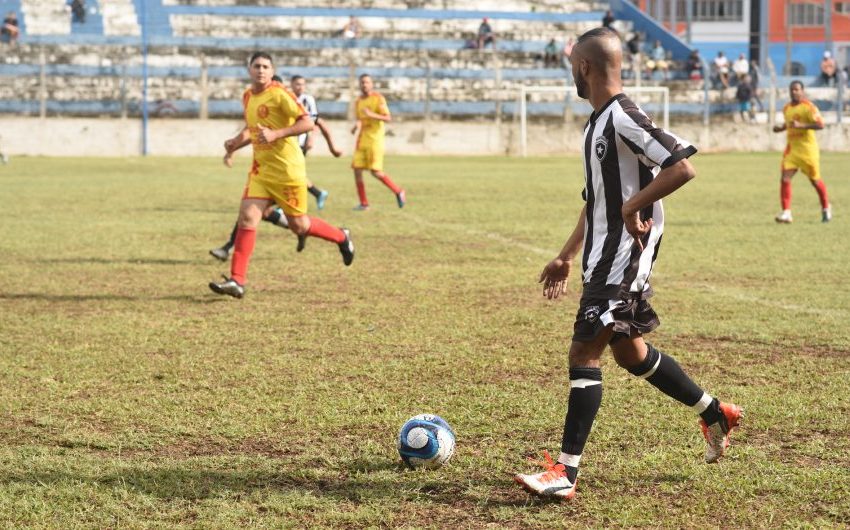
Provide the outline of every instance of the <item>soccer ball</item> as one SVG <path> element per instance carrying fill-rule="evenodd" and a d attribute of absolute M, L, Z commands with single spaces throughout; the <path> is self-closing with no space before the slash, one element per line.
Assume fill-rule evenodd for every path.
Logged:
<path fill-rule="evenodd" d="M 435 469 L 440 467 L 449 461 L 454 453 L 455 441 L 454 432 L 445 420 L 436 415 L 426 414 L 420 414 L 409 419 L 402 427 L 399 434 L 397 444 L 399 453 L 404 463 L 411 468 L 422 468 Z"/>

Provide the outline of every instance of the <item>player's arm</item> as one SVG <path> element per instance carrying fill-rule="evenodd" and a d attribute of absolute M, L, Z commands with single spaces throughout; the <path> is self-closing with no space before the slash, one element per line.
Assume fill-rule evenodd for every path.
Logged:
<path fill-rule="evenodd" d="M 791 128 L 798 129 L 803 129 L 820 130 L 824 128 L 824 124 L 821 118 L 816 120 L 817 121 L 806 123 L 802 122 L 798 120 L 794 120 L 791 125 Z"/>
<path fill-rule="evenodd" d="M 389 113 L 385 114 L 377 113 L 368 108 L 364 110 L 364 114 L 371 119 L 376 119 L 374 120 L 382 121 L 387 123 L 391 122 L 391 116 Z"/>
<path fill-rule="evenodd" d="M 640 210 L 671 194 L 696 176 L 695 170 L 689 160 L 685 158 L 661 170 L 651 183 L 634 195 L 622 205 L 621 212 L 627 231 L 633 236 L 638 247 L 643 251 L 643 244 L 640 238 L 650 231 L 652 224 L 652 218 L 645 221 L 640 219 Z"/>
<path fill-rule="evenodd" d="M 261 125 L 258 126 L 260 131 L 258 137 L 259 142 L 263 144 L 269 144 L 279 139 L 302 134 L 310 131 L 313 127 L 312 121 L 307 114 L 303 114 L 298 117 L 293 125 L 279 129 L 271 129 Z"/>
<path fill-rule="evenodd" d="M 350 131 L 352 135 L 356 134 L 358 129 L 361 125 L 361 121 L 359 120 L 360 119 L 356 120 Z"/>
<path fill-rule="evenodd" d="M 773 132 L 778 133 L 785 131 L 787 129 L 787 125 L 784 123 L 781 125 L 775 125 L 773 128 Z"/>
<path fill-rule="evenodd" d="M 315 128 L 311 128 L 307 135 L 304 148 L 305 154 L 310 151 L 313 147 L 315 142 L 314 135 Z"/>
<path fill-rule="evenodd" d="M 225 141 L 224 146 L 227 153 L 231 153 L 251 143 L 250 133 L 249 129 L 246 125 L 237 135 Z"/>
<path fill-rule="evenodd" d="M 340 157 L 342 155 L 342 151 L 336 148 L 330 129 L 326 125 L 321 117 L 317 117 L 315 124 L 321 133 L 325 140 L 331 153 L 336 157 Z"/>
<path fill-rule="evenodd" d="M 584 239 L 586 206 L 581 211 L 577 224 L 557 257 L 545 266 L 539 278 L 539 283 L 543 283 L 543 294 L 549 299 L 557 298 L 562 294 L 566 292 L 567 284 L 572 267 L 572 263 L 574 258 L 582 248 Z"/>

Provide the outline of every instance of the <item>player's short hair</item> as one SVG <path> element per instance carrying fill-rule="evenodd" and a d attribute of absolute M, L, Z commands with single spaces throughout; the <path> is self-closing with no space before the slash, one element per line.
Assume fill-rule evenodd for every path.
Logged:
<path fill-rule="evenodd" d="M 805 89 L 804 83 L 802 81 L 798 80 L 792 80 L 789 85 L 789 90 L 791 87 L 792 89 L 795 84 L 800 86 L 800 89 L 803 90 Z"/>
<path fill-rule="evenodd" d="M 615 36 L 619 38 L 617 32 L 612 29 L 605 27 L 599 27 L 590 30 L 580 35 L 576 43 L 577 44 L 581 44 L 582 42 L 596 38 L 604 37 Z"/>
<path fill-rule="evenodd" d="M 290 82 L 293 83 L 299 80 L 306 79 L 302 76 L 297 74 L 291 77 Z"/>
<path fill-rule="evenodd" d="M 283 82 L 282 78 L 276 74 L 272 76 L 272 81 L 278 82 L 281 83 Z"/>
<path fill-rule="evenodd" d="M 361 74 L 358 79 L 361 80 L 365 78 L 370 78 L 372 77 L 370 74 L 366 73 L 362 74 Z"/>
<path fill-rule="evenodd" d="M 271 56 L 269 53 L 262 51 L 258 51 L 251 55 L 249 62 L 249 66 L 253 64 L 256 60 L 260 58 L 267 59 L 270 63 L 274 64 Z"/>

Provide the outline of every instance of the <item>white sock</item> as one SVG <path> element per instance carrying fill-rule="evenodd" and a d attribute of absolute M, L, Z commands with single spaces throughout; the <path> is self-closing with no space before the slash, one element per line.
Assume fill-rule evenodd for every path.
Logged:
<path fill-rule="evenodd" d="M 698 414 L 700 414 L 706 410 L 712 403 L 714 398 L 708 394 L 704 392 L 702 396 L 698 402 L 690 407 Z"/>

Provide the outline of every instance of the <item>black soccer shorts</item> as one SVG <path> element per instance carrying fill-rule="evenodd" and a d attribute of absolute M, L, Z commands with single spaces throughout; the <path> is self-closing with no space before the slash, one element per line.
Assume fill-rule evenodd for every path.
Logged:
<path fill-rule="evenodd" d="M 604 328 L 613 325 L 614 334 L 608 343 L 612 343 L 621 338 L 629 337 L 634 330 L 642 335 L 651 332 L 660 325 L 660 320 L 648 301 L 637 293 L 631 293 L 620 299 L 588 298 L 582 297 L 574 325 L 573 341 L 582 342 L 592 342 Z"/>

